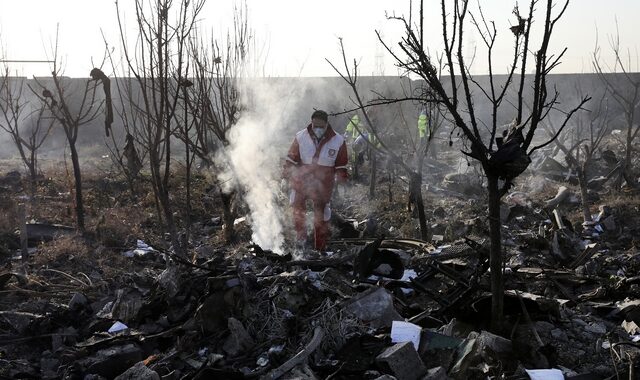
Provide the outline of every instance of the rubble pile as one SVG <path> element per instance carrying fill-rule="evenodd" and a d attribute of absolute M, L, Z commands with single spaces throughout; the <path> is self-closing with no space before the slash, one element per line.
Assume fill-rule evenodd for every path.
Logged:
<path fill-rule="evenodd" d="M 0 284 L 0 378 L 89 379 L 427 379 L 627 378 L 640 352 L 640 285 L 638 247 L 640 204 L 631 196 L 598 191 L 600 206 L 589 224 L 582 222 L 573 187 L 548 181 L 536 190 L 531 176 L 529 186 L 515 189 L 503 199 L 502 211 L 505 287 L 505 323 L 499 330 L 491 328 L 488 229 L 482 194 L 468 189 L 469 182 L 450 175 L 441 186 L 425 186 L 429 215 L 430 243 L 414 239 L 417 221 L 400 214 L 392 203 L 379 198 L 377 214 L 363 208 L 366 189 L 356 184 L 334 218 L 334 238 L 325 254 L 314 251 L 275 253 L 245 241 L 233 246 L 209 242 L 204 238 L 221 230 L 219 217 L 195 223 L 187 256 L 179 256 L 162 239 L 143 237 L 145 227 L 127 232 L 138 235 L 115 248 L 118 229 L 100 223 L 95 239 L 77 237 L 64 224 L 28 222 L 29 258 L 22 261 L 19 239 L 4 238 Z"/>

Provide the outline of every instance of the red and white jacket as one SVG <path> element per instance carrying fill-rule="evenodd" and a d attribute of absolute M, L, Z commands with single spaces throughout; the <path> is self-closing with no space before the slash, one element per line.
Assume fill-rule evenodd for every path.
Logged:
<path fill-rule="evenodd" d="M 348 180 L 347 166 L 348 160 L 347 149 L 344 137 L 336 133 L 329 124 L 322 138 L 318 141 L 313 133 L 311 124 L 306 128 L 298 132 L 289 150 L 285 164 L 284 177 L 289 179 L 292 189 L 313 199 L 330 201 L 336 176 L 339 183 Z"/>

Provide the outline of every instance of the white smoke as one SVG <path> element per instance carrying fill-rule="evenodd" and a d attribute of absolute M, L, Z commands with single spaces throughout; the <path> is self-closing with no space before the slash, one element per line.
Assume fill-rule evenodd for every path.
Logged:
<path fill-rule="evenodd" d="M 244 117 L 230 132 L 229 139 L 231 143 L 228 152 L 231 166 L 238 182 L 245 192 L 244 199 L 250 208 L 250 217 L 253 229 L 252 240 L 264 249 L 268 249 L 281 253 L 284 242 L 282 218 L 282 212 L 277 205 L 276 198 L 277 193 L 273 190 L 278 188 L 279 167 L 280 157 L 272 150 L 274 133 L 270 132 L 261 121 L 251 117 Z"/>
<path fill-rule="evenodd" d="M 246 111 L 237 123 L 229 132 L 228 139 L 230 143 L 225 152 L 230 171 L 224 174 L 225 179 L 231 178 L 242 190 L 243 198 L 249 207 L 253 242 L 263 248 L 282 254 L 284 243 L 284 211 L 278 203 L 279 186 L 282 170 L 282 158 L 286 155 L 289 141 L 293 138 L 283 131 L 285 122 L 281 117 L 284 105 L 282 100 L 274 99 L 270 91 L 259 89 L 263 86 L 255 85 L 243 89 L 246 95 L 244 100 Z"/>
<path fill-rule="evenodd" d="M 334 99 L 341 98 L 334 86 L 328 86 L 324 79 L 274 78 L 248 80 L 241 88 L 241 92 L 244 96 L 243 103 L 245 110 L 236 125 L 229 131 L 228 138 L 230 145 L 223 150 L 224 157 L 217 157 L 228 164 L 228 170 L 220 176 L 220 182 L 227 184 L 227 190 L 234 188 L 241 189 L 244 200 L 249 207 L 253 242 L 263 248 L 282 254 L 285 243 L 285 231 L 293 227 L 289 222 L 285 225 L 286 215 L 291 212 L 289 205 L 284 203 L 279 187 L 281 179 L 283 161 L 296 132 L 305 127 L 314 108 L 323 108 Z"/>

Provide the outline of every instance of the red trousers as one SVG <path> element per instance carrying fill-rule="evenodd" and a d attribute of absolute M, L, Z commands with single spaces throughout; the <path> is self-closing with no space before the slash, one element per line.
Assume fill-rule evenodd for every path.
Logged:
<path fill-rule="evenodd" d="M 319 199 L 315 197 L 311 197 L 301 192 L 293 191 L 291 202 L 293 209 L 293 219 L 298 242 L 304 242 L 307 240 L 306 221 L 306 204 L 307 200 L 313 201 L 314 223 L 314 248 L 319 251 L 324 251 L 329 237 L 329 223 L 331 212 L 328 201 Z"/>

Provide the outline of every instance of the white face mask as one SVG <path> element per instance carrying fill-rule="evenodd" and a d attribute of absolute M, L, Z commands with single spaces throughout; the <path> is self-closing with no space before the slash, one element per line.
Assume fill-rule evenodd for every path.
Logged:
<path fill-rule="evenodd" d="M 313 129 L 314 133 L 317 138 L 322 138 L 326 130 L 326 128 L 324 128 L 314 127 Z"/>

